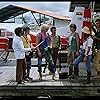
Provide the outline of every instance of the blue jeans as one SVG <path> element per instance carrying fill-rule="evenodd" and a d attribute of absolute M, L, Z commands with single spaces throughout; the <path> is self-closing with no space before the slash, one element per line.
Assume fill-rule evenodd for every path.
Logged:
<path fill-rule="evenodd" d="M 44 57 L 46 60 L 47 63 L 48 61 L 49 65 L 52 65 L 53 63 L 52 57 L 49 50 L 46 51 L 46 50 L 40 48 L 40 50 L 42 54 L 42 56 L 40 57 L 38 57 L 38 72 L 42 72 L 42 65 L 41 67 L 42 63 L 42 58 Z"/>
<path fill-rule="evenodd" d="M 31 69 L 31 61 L 29 62 L 27 62 L 27 69 Z"/>
<path fill-rule="evenodd" d="M 85 62 L 86 70 L 89 72 L 91 72 L 91 66 L 92 54 L 87 56 L 87 61 Z M 79 63 L 83 60 L 84 56 L 85 55 L 79 55 L 74 61 L 73 63 L 74 67 L 78 67 Z"/>
<path fill-rule="evenodd" d="M 90 55 L 88 55 L 86 63 L 86 70 L 89 72 L 91 72 L 91 64 L 92 58 L 92 54 Z"/>
<path fill-rule="evenodd" d="M 29 56 L 25 55 L 26 59 L 27 67 L 27 69 L 31 69 L 31 58 Z"/>

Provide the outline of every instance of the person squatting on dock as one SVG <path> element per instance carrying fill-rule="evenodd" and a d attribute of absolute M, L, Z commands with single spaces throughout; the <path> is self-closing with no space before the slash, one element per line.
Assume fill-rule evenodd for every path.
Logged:
<path fill-rule="evenodd" d="M 17 27 L 14 31 L 15 33 L 15 37 L 14 35 L 12 47 L 14 51 L 14 53 L 16 60 L 16 82 L 19 84 L 23 83 L 25 79 L 26 73 L 26 68 L 27 64 L 26 66 L 25 52 L 26 51 L 23 44 L 21 37 L 21 36 L 23 33 L 23 29 L 21 27 Z M 34 50 L 34 48 L 29 48 L 29 51 Z"/>
<path fill-rule="evenodd" d="M 39 76 L 39 80 L 42 80 L 42 58 L 45 57 L 45 58 L 48 63 L 48 68 L 52 73 L 52 79 L 54 79 L 55 73 L 55 68 L 52 58 L 51 54 L 50 54 L 48 46 L 49 46 L 49 38 L 50 40 L 49 35 L 47 32 L 49 30 L 49 26 L 47 24 L 43 24 L 41 27 L 41 32 L 37 34 L 36 39 L 36 45 L 39 45 L 37 44 L 42 43 L 38 46 L 40 47 L 37 47 L 38 61 L 38 68 Z"/>

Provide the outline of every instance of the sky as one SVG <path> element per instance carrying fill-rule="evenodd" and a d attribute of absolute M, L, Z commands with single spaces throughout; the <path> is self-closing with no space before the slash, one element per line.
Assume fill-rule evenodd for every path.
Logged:
<path fill-rule="evenodd" d="M 47 1 L 49 2 L 43 2 L 45 1 L 39 2 L 40 1 L 36 2 L 37 1 L 33 2 L 27 2 L 29 1 L 25 2 L 21 2 L 23 1 L 17 2 L 12 1 L 14 2 L 2 2 L 4 1 L 0 2 L 0 9 L 5 7 L 10 4 L 13 5 L 11 4 L 16 5 L 18 5 L 24 7 L 32 8 L 42 10 L 48 10 L 53 12 L 59 15 L 63 16 L 67 16 L 71 17 L 72 16 L 72 12 L 69 12 L 70 4 L 70 2 L 66 1 L 67 2 L 63 1 L 61 2 L 53 1 L 55 2 L 51 2 Z M 31 15 L 30 18 L 31 20 Z M 27 15 L 29 15 L 28 13 Z M 2 24 L 1 26 L 3 26 Z M 33 16 L 32 17 L 33 19 Z"/>
<path fill-rule="evenodd" d="M 11 2 L 0 2 L 0 9 L 10 4 L 13 4 L 25 7 L 37 9 L 44 10 L 48 10 L 56 13 L 57 14 L 61 15 L 62 16 L 67 16 L 71 17 L 72 15 L 71 11 L 70 13 L 69 11 L 70 5 L 70 1 L 66 1 L 65 3 L 65 1 L 59 2 L 56 1 L 52 2 L 48 2 L 50 1 L 46 2 L 45 1 L 39 2 L 34 1 L 36 2 L 27 2 L 29 1 L 25 2 L 21 2 L 23 1 L 17 2 L 13 2 L 15 1 Z"/>

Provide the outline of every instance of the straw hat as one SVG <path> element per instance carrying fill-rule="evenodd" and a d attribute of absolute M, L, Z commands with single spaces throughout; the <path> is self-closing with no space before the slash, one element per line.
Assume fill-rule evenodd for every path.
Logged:
<path fill-rule="evenodd" d="M 81 31 L 86 34 L 90 34 L 90 33 L 89 29 L 86 25 Z"/>

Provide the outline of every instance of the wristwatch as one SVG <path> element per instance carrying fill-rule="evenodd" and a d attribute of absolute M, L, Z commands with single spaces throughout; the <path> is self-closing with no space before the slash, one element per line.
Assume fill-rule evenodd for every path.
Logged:
<path fill-rule="evenodd" d="M 89 55 L 84 55 L 87 57 Z"/>

